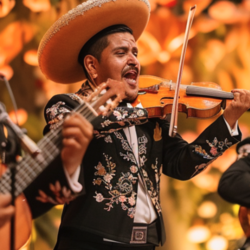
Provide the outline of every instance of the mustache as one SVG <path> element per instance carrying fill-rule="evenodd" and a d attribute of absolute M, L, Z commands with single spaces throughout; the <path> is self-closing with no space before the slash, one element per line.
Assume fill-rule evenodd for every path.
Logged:
<path fill-rule="evenodd" d="M 133 66 L 127 66 L 123 69 L 122 74 L 123 77 L 128 71 L 132 70 L 136 71 L 137 74 L 137 76 L 139 71 L 137 67 Z"/>

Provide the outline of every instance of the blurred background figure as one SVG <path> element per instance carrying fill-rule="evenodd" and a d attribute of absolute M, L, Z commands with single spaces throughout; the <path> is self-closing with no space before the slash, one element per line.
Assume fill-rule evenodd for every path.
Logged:
<path fill-rule="evenodd" d="M 236 150 L 238 157 L 236 161 L 223 173 L 219 183 L 218 191 L 222 198 L 231 203 L 235 203 L 240 205 L 239 215 L 239 219 L 243 230 L 247 238 L 244 244 L 240 249 L 243 250 L 250 250 L 250 225 L 249 221 L 250 217 L 250 136 L 239 143 L 237 145 Z"/>

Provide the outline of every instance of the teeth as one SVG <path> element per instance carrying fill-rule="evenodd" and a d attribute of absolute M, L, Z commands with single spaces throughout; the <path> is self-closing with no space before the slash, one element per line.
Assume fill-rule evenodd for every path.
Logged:
<path fill-rule="evenodd" d="M 135 84 L 136 82 L 136 80 L 128 78 L 126 78 L 126 81 L 131 84 Z"/>

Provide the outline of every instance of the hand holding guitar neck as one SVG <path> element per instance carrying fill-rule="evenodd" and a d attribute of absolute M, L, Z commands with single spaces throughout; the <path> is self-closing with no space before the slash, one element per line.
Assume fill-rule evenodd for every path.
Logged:
<path fill-rule="evenodd" d="M 72 114 L 67 116 L 63 124 L 62 134 L 63 138 L 62 142 L 63 146 L 61 153 L 61 157 L 64 165 L 70 175 L 72 175 L 80 165 L 83 157 L 93 137 L 93 127 L 89 121 L 78 113 L 74 112 Z M 87 105 L 94 115 L 106 115 L 108 112 L 116 107 L 124 96 L 121 94 L 124 88 L 122 83 L 117 81 L 112 80 L 108 80 L 106 83 L 102 84 L 98 87 L 95 90 L 91 95 L 86 98 Z"/>
<path fill-rule="evenodd" d="M 107 115 L 108 112 L 112 110 L 117 106 L 118 106 L 121 101 L 126 97 L 125 94 L 125 88 L 123 83 L 119 81 L 109 79 L 104 83 L 98 86 L 92 94 L 87 97 L 86 101 L 90 103 L 91 103 L 91 105 L 96 111 L 98 115 Z"/>

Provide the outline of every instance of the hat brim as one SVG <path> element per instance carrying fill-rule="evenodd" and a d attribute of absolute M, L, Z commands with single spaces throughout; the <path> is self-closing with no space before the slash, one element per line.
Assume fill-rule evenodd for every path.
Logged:
<path fill-rule="evenodd" d="M 79 5 L 57 20 L 46 33 L 41 41 L 38 51 L 38 60 L 40 68 L 47 78 L 53 81 L 61 83 L 72 83 L 80 81 L 86 78 L 81 65 L 78 62 L 78 56 L 81 49 L 88 40 L 97 33 L 107 27 L 117 24 L 123 24 L 132 29 L 135 40 L 139 38 L 146 26 L 149 18 L 150 11 L 150 7 L 147 0 L 90 0 Z"/>
<path fill-rule="evenodd" d="M 236 151 L 239 155 L 239 149 L 243 146 L 247 144 L 250 144 L 250 137 L 248 137 L 246 138 L 237 144 L 236 149 Z"/>

